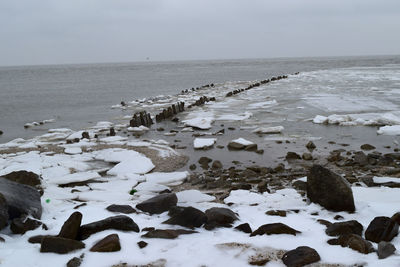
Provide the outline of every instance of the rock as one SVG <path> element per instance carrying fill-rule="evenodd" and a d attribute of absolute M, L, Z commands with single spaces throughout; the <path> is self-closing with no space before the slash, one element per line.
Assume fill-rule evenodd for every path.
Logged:
<path fill-rule="evenodd" d="M 28 239 L 28 242 L 33 244 L 38 243 L 40 244 L 42 242 L 43 238 L 48 237 L 55 237 L 57 236 L 47 235 L 35 235 L 37 236 L 33 236 Z"/>
<path fill-rule="evenodd" d="M 196 231 L 192 231 L 181 229 L 173 230 L 175 229 L 167 229 L 163 230 L 159 229 L 155 229 L 155 230 L 150 231 L 144 235 L 142 235 L 142 237 L 149 238 L 157 238 L 170 239 L 174 239 L 183 234 L 188 234 L 197 233 Z"/>
<path fill-rule="evenodd" d="M 307 176 L 307 195 L 310 200 L 315 203 L 319 204 L 329 210 L 336 211 L 343 211 L 354 212 L 355 208 L 352 190 L 348 182 L 344 178 L 333 172 L 319 165 L 313 165 L 309 172 Z"/>
<path fill-rule="evenodd" d="M 325 231 L 328 236 L 338 236 L 346 234 L 355 234 L 360 236 L 362 235 L 363 227 L 360 223 L 355 220 L 350 220 L 352 221 L 339 222 L 331 224 L 327 227 L 326 231 Z"/>
<path fill-rule="evenodd" d="M 282 258 L 283 263 L 287 266 L 292 267 L 298 267 L 306 265 L 320 261 L 320 257 L 316 250 L 307 246 L 300 246 L 293 250 L 291 250 L 285 253 Z"/>
<path fill-rule="evenodd" d="M 296 154 L 298 153 L 292 152 L 287 152 L 287 154 L 285 158 L 287 159 L 285 160 L 294 160 L 301 159 L 300 155 Z"/>
<path fill-rule="evenodd" d="M 111 252 L 120 251 L 121 249 L 121 247 L 118 234 L 110 234 L 101 240 L 96 243 L 90 250 L 92 252 Z"/>
<path fill-rule="evenodd" d="M 108 206 L 106 209 L 111 212 L 115 212 L 127 214 L 136 213 L 136 210 L 132 207 L 129 205 L 120 205 L 115 204 Z"/>
<path fill-rule="evenodd" d="M 266 212 L 267 215 L 274 216 L 286 217 L 286 211 L 282 210 L 270 210 Z"/>
<path fill-rule="evenodd" d="M 302 155 L 302 159 L 304 160 L 308 160 L 306 161 L 311 160 L 313 159 L 313 158 L 311 153 L 303 153 Z"/>
<path fill-rule="evenodd" d="M 295 235 L 301 232 L 294 229 L 282 223 L 273 223 L 269 224 L 265 224 L 261 226 L 249 236 L 263 235 L 266 234 L 266 235 L 279 234 L 286 234 Z"/>
<path fill-rule="evenodd" d="M 377 148 L 372 145 L 368 144 L 364 144 L 359 147 L 363 150 L 372 150 Z"/>
<path fill-rule="evenodd" d="M 392 255 L 396 250 L 395 246 L 389 242 L 381 241 L 378 245 L 378 252 L 377 250 L 378 258 L 380 259 L 384 259 Z"/>
<path fill-rule="evenodd" d="M 74 240 L 78 238 L 79 231 L 81 226 L 82 214 L 79 212 L 75 212 L 70 215 L 70 216 L 64 223 L 57 237 L 61 237 L 70 239 L 74 239 Z"/>
<path fill-rule="evenodd" d="M 212 159 L 211 159 L 207 157 L 201 157 L 198 161 L 199 164 L 202 165 L 208 165 L 211 161 L 212 163 Z"/>
<path fill-rule="evenodd" d="M 147 246 L 148 244 L 148 243 L 144 241 L 141 241 L 137 242 L 137 243 L 140 249 L 141 247 L 141 249 Z"/>
<path fill-rule="evenodd" d="M 370 241 L 378 243 L 381 241 L 385 241 L 389 242 L 398 234 L 399 226 L 396 222 L 391 220 L 391 218 L 383 216 L 378 216 L 380 217 L 375 217 L 371 222 L 365 232 L 365 238 Z"/>
<path fill-rule="evenodd" d="M 102 231 L 111 229 L 125 231 L 130 231 L 139 232 L 139 228 L 137 224 L 129 217 L 124 215 L 117 215 L 119 216 L 110 217 L 103 220 L 98 221 L 83 225 L 80 227 L 78 240 L 82 240 L 86 239 L 91 235 Z"/>
<path fill-rule="evenodd" d="M 59 237 L 49 237 L 49 236 L 43 238 L 41 244 L 40 252 L 51 252 L 61 254 L 65 254 L 75 250 L 84 248 L 85 244 L 82 242 L 75 240 Z"/>
<path fill-rule="evenodd" d="M 181 211 L 176 211 L 170 214 L 173 214 L 171 218 L 164 222 L 163 223 L 165 224 L 178 225 L 190 228 L 199 227 L 205 223 L 207 222 L 207 218 L 206 214 L 199 210 L 192 207 L 185 207 L 180 210 Z"/>
<path fill-rule="evenodd" d="M 316 147 L 316 145 L 311 141 L 310 141 L 306 144 L 306 148 L 311 151 L 315 149 Z"/>
<path fill-rule="evenodd" d="M 26 171 L 15 171 L 3 176 L 2 177 L 14 182 L 18 183 L 23 184 L 34 187 L 39 186 L 41 185 L 41 181 L 40 177 L 36 174 L 32 172 Z"/>
<path fill-rule="evenodd" d="M 361 166 L 363 166 L 368 165 L 369 161 L 368 163 L 368 158 L 365 154 L 364 152 L 360 151 L 359 151 L 354 154 L 354 162 L 360 165 Z"/>
<path fill-rule="evenodd" d="M 252 230 L 249 224 L 248 223 L 245 223 L 241 224 L 235 227 L 235 229 L 236 229 L 245 233 L 252 233 Z"/>
<path fill-rule="evenodd" d="M 229 209 L 225 208 L 221 208 L 215 207 L 209 209 L 205 211 L 205 215 L 207 216 L 207 223 L 210 227 L 211 226 L 231 227 L 231 225 L 234 221 L 238 219 L 235 213 Z"/>
<path fill-rule="evenodd" d="M 177 197 L 175 193 L 168 193 L 166 194 L 161 194 L 147 200 L 136 205 L 136 208 L 142 211 L 147 212 L 151 214 L 159 214 L 169 210 L 172 206 L 176 206 L 177 202 Z"/>
<path fill-rule="evenodd" d="M 9 217 L 8 212 L 8 206 L 6 200 L 2 194 L 0 192 L 0 230 L 7 226 Z"/>
<path fill-rule="evenodd" d="M 1 131 L 0 129 L 0 135 L 4 134 L 3 133 L 2 129 Z"/>
<path fill-rule="evenodd" d="M 215 160 L 212 164 L 211 168 L 214 169 L 220 169 L 224 166 L 222 164 L 219 160 Z"/>
<path fill-rule="evenodd" d="M 24 218 L 14 218 L 11 223 L 10 228 L 14 235 L 15 234 L 21 234 L 21 235 L 27 232 L 28 231 L 33 230 L 39 227 L 39 226 L 43 224 L 39 221 L 30 219 L 31 218 L 22 219 Z"/>
<path fill-rule="evenodd" d="M 193 171 L 194 170 L 197 168 L 195 164 L 191 164 L 189 167 L 189 169 Z"/>
<path fill-rule="evenodd" d="M 338 239 L 334 239 L 334 243 L 343 247 L 348 247 L 361 253 L 366 254 L 373 252 L 374 250 L 371 243 L 367 241 L 360 236 L 355 234 L 348 234 L 340 236 Z"/>
<path fill-rule="evenodd" d="M 77 257 L 76 257 L 72 258 L 72 259 L 68 261 L 67 266 L 68 267 L 79 267 L 81 265 L 82 261 L 82 259 Z"/>
<path fill-rule="evenodd" d="M 21 184 L 5 179 L 0 179 L 0 194 L 2 194 L 6 201 L 8 206 L 9 219 L 19 218 L 23 215 L 32 215 L 34 218 L 39 219 L 41 218 L 42 210 L 40 195 L 38 191 L 34 188 L 30 186 Z"/>
<path fill-rule="evenodd" d="M 244 150 L 245 149 L 247 151 L 257 151 L 258 147 L 258 145 L 256 144 L 252 144 L 245 146 Z"/>

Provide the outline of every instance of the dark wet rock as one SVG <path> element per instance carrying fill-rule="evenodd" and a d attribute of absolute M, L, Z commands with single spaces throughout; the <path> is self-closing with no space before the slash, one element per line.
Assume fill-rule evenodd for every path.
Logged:
<path fill-rule="evenodd" d="M 334 218 L 334 220 L 343 220 L 344 218 L 344 217 L 340 215 L 336 215 Z"/>
<path fill-rule="evenodd" d="M 4 238 L 0 236 L 0 242 L 3 243 L 5 242 L 5 239 Z"/>
<path fill-rule="evenodd" d="M 241 150 L 246 148 L 246 145 L 243 144 L 235 141 L 230 141 L 232 142 L 229 142 L 227 146 L 229 148 L 227 149 L 236 150 Z"/>
<path fill-rule="evenodd" d="M 316 145 L 311 141 L 310 141 L 306 144 L 306 148 L 310 150 L 311 151 L 315 149 L 316 147 Z"/>
<path fill-rule="evenodd" d="M 0 129 L 0 135 L 4 134 L 3 133 L 2 129 L 1 131 Z"/>
<path fill-rule="evenodd" d="M 166 194 L 161 194 L 147 200 L 136 205 L 136 208 L 142 211 L 147 212 L 151 214 L 159 214 L 169 210 L 172 206 L 176 206 L 177 202 L 177 197 L 175 193 L 168 193 Z"/>
<path fill-rule="evenodd" d="M 390 158 L 394 160 L 400 160 L 400 153 L 396 152 L 397 153 L 388 153 L 384 155 L 386 158 Z"/>
<path fill-rule="evenodd" d="M 207 217 L 205 213 L 195 208 L 191 207 L 185 207 L 178 211 L 168 213 L 172 214 L 170 219 L 166 220 L 168 221 L 162 222 L 165 224 L 178 225 L 190 228 L 199 227 L 205 223 L 207 222 Z"/>
<path fill-rule="evenodd" d="M 2 194 L 0 192 L 0 230 L 7 226 L 9 217 L 8 212 L 8 206 L 6 200 Z"/>
<path fill-rule="evenodd" d="M 51 252 L 61 254 L 65 254 L 75 250 L 81 249 L 85 247 L 84 243 L 79 241 L 65 238 L 57 237 L 45 237 L 42 239 L 40 252 Z"/>
<path fill-rule="evenodd" d="M 212 159 L 207 157 L 201 157 L 198 161 L 199 164 L 202 165 L 207 165 L 212 162 Z"/>
<path fill-rule="evenodd" d="M 82 258 L 75 257 L 73 258 L 72 259 L 68 261 L 66 266 L 69 267 L 78 267 L 80 266 L 82 262 Z"/>
<path fill-rule="evenodd" d="M 214 207 L 209 209 L 205 211 L 205 213 L 207 217 L 207 225 L 211 226 L 211 229 L 215 227 L 231 227 L 231 225 L 234 221 L 238 219 L 235 213 L 229 209 L 225 208 Z"/>
<path fill-rule="evenodd" d="M 191 164 L 189 167 L 189 169 L 193 171 L 194 170 L 197 168 L 195 164 Z"/>
<path fill-rule="evenodd" d="M 391 218 L 383 216 L 378 216 L 380 217 L 375 217 L 371 222 L 365 232 L 365 238 L 370 241 L 378 243 L 381 241 L 386 241 L 388 242 L 392 240 L 398 234 L 399 226 L 395 221 L 391 220 Z"/>
<path fill-rule="evenodd" d="M 286 217 L 287 214 L 285 210 L 270 210 L 266 212 L 267 215 L 274 216 Z"/>
<path fill-rule="evenodd" d="M 235 229 L 236 229 L 245 233 L 252 233 L 252 230 L 249 224 L 248 223 L 245 223 L 241 224 L 235 227 Z"/>
<path fill-rule="evenodd" d="M 220 169 L 224 166 L 222 164 L 219 160 L 215 160 L 212 164 L 211 168 L 214 169 Z"/>
<path fill-rule="evenodd" d="M 109 206 L 106 209 L 111 212 L 122 213 L 127 214 L 136 213 L 136 210 L 132 207 L 129 205 L 121 205 L 113 204 Z"/>
<path fill-rule="evenodd" d="M 332 224 L 332 223 L 326 220 L 322 219 L 318 219 L 317 222 L 321 224 L 326 226 L 327 227 L 331 226 Z"/>
<path fill-rule="evenodd" d="M 262 193 L 266 192 L 270 192 L 270 190 L 269 190 L 267 181 L 261 181 L 257 186 L 257 188 L 258 192 Z"/>
<path fill-rule="evenodd" d="M 311 153 L 303 153 L 302 155 L 302 159 L 304 160 L 308 160 L 306 161 L 311 160 L 313 159 L 313 157 Z"/>
<path fill-rule="evenodd" d="M 360 165 L 360 166 L 364 166 L 368 165 L 368 158 L 364 152 L 360 151 L 359 151 L 354 154 L 354 162 Z"/>
<path fill-rule="evenodd" d="M 244 150 L 245 149 L 247 151 L 257 151 L 258 149 L 258 145 L 256 144 L 252 144 L 245 146 Z"/>
<path fill-rule="evenodd" d="M 305 191 L 303 192 L 307 191 L 307 182 L 302 181 L 298 180 L 296 182 L 295 180 L 292 184 L 292 185 L 296 190 L 301 191 Z"/>
<path fill-rule="evenodd" d="M 111 252 L 120 251 L 121 249 L 120 241 L 119 238 L 118 234 L 110 234 L 96 243 L 90 250 L 92 252 Z"/>
<path fill-rule="evenodd" d="M 82 214 L 79 212 L 75 212 L 70 215 L 70 216 L 64 223 L 58 235 L 60 237 L 72 239 L 77 239 L 78 237 L 82 219 Z"/>
<path fill-rule="evenodd" d="M 334 223 L 327 227 L 326 231 L 325 231 L 328 236 L 338 236 L 346 234 L 354 234 L 362 236 L 361 235 L 363 230 L 363 226 L 358 222 L 356 220 L 352 220 L 350 221 L 340 222 Z"/>
<path fill-rule="evenodd" d="M 327 159 L 330 162 L 337 162 L 343 160 L 343 157 L 341 155 L 341 151 L 337 150 L 333 150 L 335 151 L 331 151 L 330 154 Z"/>
<path fill-rule="evenodd" d="M 43 224 L 39 221 L 30 219 L 31 218 L 22 219 L 24 218 L 17 218 L 13 219 L 10 225 L 10 228 L 14 235 L 15 234 L 21 234 L 21 235 L 27 232 L 28 231 L 33 230 L 39 227 L 39 226 Z"/>
<path fill-rule="evenodd" d="M 160 229 L 156 229 L 151 231 L 150 231 L 144 235 L 142 235 L 142 237 L 149 238 L 157 238 L 170 239 L 174 239 L 183 234 L 190 234 L 197 233 L 199 232 L 181 229 L 173 230 L 175 229 L 166 229 L 164 230 Z"/>
<path fill-rule="evenodd" d="M 287 152 L 287 154 L 285 158 L 287 159 L 285 160 L 294 160 L 301 159 L 300 155 L 296 154 L 298 153 L 292 152 Z"/>
<path fill-rule="evenodd" d="M 372 145 L 368 144 L 364 144 L 359 147 L 363 150 L 372 150 L 377 148 Z"/>
<path fill-rule="evenodd" d="M 115 136 L 116 134 L 115 130 L 112 126 L 109 130 L 110 132 L 109 131 L 109 136 Z"/>
<path fill-rule="evenodd" d="M 320 261 L 320 257 L 317 251 L 314 249 L 307 246 L 300 246 L 293 250 L 291 250 L 285 253 L 282 258 L 283 263 L 287 266 L 292 267 L 298 267 L 306 265 Z"/>
<path fill-rule="evenodd" d="M 384 259 L 392 255 L 393 255 L 396 250 L 395 246 L 389 242 L 381 241 L 378 245 L 378 251 L 377 249 L 378 258 L 380 259 Z"/>
<path fill-rule="evenodd" d="M 38 191 L 34 188 L 30 186 L 21 184 L 5 179 L 0 179 L 0 194 L 2 194 L 6 201 L 8 206 L 9 219 L 19 218 L 23 215 L 32 215 L 35 219 L 40 219 L 42 212 L 42 208 L 41 204 L 40 195 Z"/>
<path fill-rule="evenodd" d="M 23 184 L 34 187 L 42 185 L 41 184 L 41 178 L 36 174 L 32 172 L 26 171 L 22 170 L 24 171 L 15 171 L 3 176 L 2 177 L 14 182 L 18 183 Z"/>
<path fill-rule="evenodd" d="M 333 239 L 328 241 L 329 244 L 334 245 L 340 245 L 343 247 L 348 247 L 361 253 L 366 254 L 370 253 L 374 251 L 372 244 L 368 241 L 364 239 L 360 236 L 355 234 L 348 234 L 340 236 L 338 239 Z"/>
<path fill-rule="evenodd" d="M 156 230 L 155 229 L 154 227 L 146 227 L 141 230 L 143 232 L 147 232 L 152 230 Z"/>
<path fill-rule="evenodd" d="M 137 242 L 137 243 L 140 249 L 141 247 L 141 249 L 147 246 L 148 244 L 148 243 L 144 241 L 141 241 Z"/>
<path fill-rule="evenodd" d="M 82 139 L 90 139 L 89 133 L 85 131 L 83 132 L 82 133 Z"/>
<path fill-rule="evenodd" d="M 110 217 L 103 220 L 98 221 L 83 225 L 80 227 L 79 236 L 79 240 L 83 240 L 86 239 L 93 234 L 106 230 L 112 229 L 117 230 L 126 231 L 130 231 L 139 232 L 139 228 L 137 224 L 129 217 L 124 215 L 117 215 L 119 216 Z"/>
<path fill-rule="evenodd" d="M 348 182 L 344 178 L 333 172 L 319 165 L 313 165 L 309 172 L 307 176 L 307 195 L 310 200 L 315 203 L 319 204 L 329 210 L 336 211 L 343 211 L 354 212 L 355 208 L 352 190 Z"/>
<path fill-rule="evenodd" d="M 295 235 L 301 232 L 294 229 L 282 223 L 273 223 L 269 224 L 265 224 L 261 226 L 250 235 L 251 236 L 262 235 L 267 234 L 265 235 L 280 234 L 286 234 Z"/>
<path fill-rule="evenodd" d="M 43 238 L 48 237 L 55 237 L 57 236 L 49 235 L 35 235 L 37 236 L 33 236 L 28 239 L 28 242 L 34 244 L 34 243 L 38 243 L 40 244 L 42 242 Z"/>

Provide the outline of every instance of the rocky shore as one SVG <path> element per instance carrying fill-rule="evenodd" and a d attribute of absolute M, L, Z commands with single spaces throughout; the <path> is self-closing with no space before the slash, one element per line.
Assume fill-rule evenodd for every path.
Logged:
<path fill-rule="evenodd" d="M 120 108 L 132 110 L 132 115 L 122 123 L 99 122 L 95 126 L 79 131 L 67 129 L 53 129 L 43 135 L 29 140 L 17 139 L 0 146 L 0 264 L 7 266 L 26 266 L 26 257 L 36 266 L 220 266 L 225 263 L 235 266 L 356 266 L 396 266 L 400 260 L 398 235 L 400 220 L 400 154 L 396 145 L 380 141 L 376 143 L 361 136 L 351 136 L 358 141 L 349 144 L 340 139 L 293 139 L 283 135 L 286 127 L 274 125 L 243 125 L 251 113 L 222 115 L 218 119 L 209 115 L 208 105 L 220 105 L 252 89 L 293 77 L 284 75 L 259 81 L 239 83 L 234 86 L 211 84 L 183 91 L 175 97 L 121 103 Z M 333 126 L 317 125 L 323 129 Z M 335 127 L 327 131 L 341 131 Z"/>

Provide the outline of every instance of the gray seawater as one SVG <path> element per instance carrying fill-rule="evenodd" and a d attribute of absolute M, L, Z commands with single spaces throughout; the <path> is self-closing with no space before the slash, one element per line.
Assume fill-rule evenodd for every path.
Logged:
<path fill-rule="evenodd" d="M 219 83 L 229 81 L 244 81 L 264 79 L 277 75 L 337 68 L 356 67 L 381 66 L 388 64 L 400 64 L 400 56 L 379 56 L 375 57 L 300 58 L 197 61 L 96 64 L 34 66 L 0 67 L 0 128 L 4 133 L 0 138 L 0 144 L 19 137 L 28 138 L 44 133 L 50 128 L 56 128 L 65 127 L 77 130 L 95 123 L 99 121 L 110 120 L 122 114 L 122 110 L 110 109 L 110 106 L 126 101 L 159 95 L 178 94 L 181 90 L 211 83 Z M 55 122 L 27 129 L 23 127 L 25 123 L 45 120 L 55 118 Z"/>

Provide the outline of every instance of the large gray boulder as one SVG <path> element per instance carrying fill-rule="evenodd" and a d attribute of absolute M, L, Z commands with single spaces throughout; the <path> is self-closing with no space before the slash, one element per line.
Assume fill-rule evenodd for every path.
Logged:
<path fill-rule="evenodd" d="M 23 215 L 30 215 L 37 219 L 41 219 L 42 209 L 40 195 L 37 189 L 27 185 L 21 184 L 5 179 L 0 178 L 0 194 L 2 194 L 8 206 L 9 219 L 19 218 Z"/>
<path fill-rule="evenodd" d="M 175 193 L 164 193 L 151 198 L 136 205 L 136 208 L 142 211 L 147 212 L 151 214 L 160 214 L 164 212 L 169 210 L 171 207 L 176 206 L 177 202 L 177 197 Z"/>
<path fill-rule="evenodd" d="M 6 201 L 3 195 L 0 192 L 0 229 L 2 229 L 7 225 L 9 216 L 8 215 L 8 206 Z"/>
<path fill-rule="evenodd" d="M 339 175 L 319 165 L 313 165 L 309 172 L 307 176 L 307 195 L 310 200 L 315 203 L 319 204 L 325 208 L 332 211 L 343 211 L 354 212 L 355 210 L 354 200 L 352 190 L 349 183 L 345 179 Z"/>

